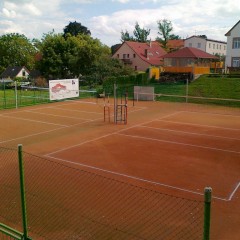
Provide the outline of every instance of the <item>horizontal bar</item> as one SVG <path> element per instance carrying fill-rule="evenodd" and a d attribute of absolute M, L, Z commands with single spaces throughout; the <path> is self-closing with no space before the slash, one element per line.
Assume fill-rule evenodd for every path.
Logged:
<path fill-rule="evenodd" d="M 4 224 L 0 223 L 0 232 L 2 232 L 4 234 L 14 238 L 17 240 L 19 240 L 23 239 L 23 233 L 20 232 Z"/>

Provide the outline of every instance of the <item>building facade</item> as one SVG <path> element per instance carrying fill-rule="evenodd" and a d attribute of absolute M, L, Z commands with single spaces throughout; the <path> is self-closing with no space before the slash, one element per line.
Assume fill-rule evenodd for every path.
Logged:
<path fill-rule="evenodd" d="M 146 71 L 149 67 L 154 66 L 160 66 L 163 64 L 162 60 L 163 62 L 162 56 L 167 53 L 166 52 L 160 45 L 158 42 L 142 43 L 138 42 L 126 41 L 122 43 L 122 44 L 115 52 L 112 57 L 112 58 L 116 58 L 120 60 L 126 65 L 130 66 L 131 67 L 136 71 Z"/>
<path fill-rule="evenodd" d="M 26 78 L 26 80 L 29 76 L 29 72 L 30 73 L 28 69 L 26 67 L 22 66 L 11 66 L 7 67 L 5 71 L 0 75 L 0 78 L 11 79 L 13 79 L 17 77 Z"/>
<path fill-rule="evenodd" d="M 225 65 L 226 70 L 228 67 L 239 68 L 240 66 L 240 20 L 224 35 L 227 36 L 227 51 Z"/>
<path fill-rule="evenodd" d="M 227 42 L 215 40 L 210 39 L 203 37 L 197 36 L 193 36 L 186 39 L 185 38 L 184 45 L 186 47 L 191 47 L 199 49 L 213 55 L 226 56 L 227 44 Z"/>

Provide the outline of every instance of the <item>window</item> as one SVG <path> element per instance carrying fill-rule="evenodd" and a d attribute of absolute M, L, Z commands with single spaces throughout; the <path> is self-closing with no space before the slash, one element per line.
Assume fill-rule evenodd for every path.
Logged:
<path fill-rule="evenodd" d="M 131 55 L 127 54 L 127 58 L 129 58 L 129 56 Z"/>
<path fill-rule="evenodd" d="M 211 43 L 209 43 L 209 48 L 211 48 Z"/>
<path fill-rule="evenodd" d="M 240 47 L 240 37 L 236 37 L 238 38 L 233 38 L 232 48 L 235 49 L 239 49 Z"/>
<path fill-rule="evenodd" d="M 119 54 L 117 54 L 117 58 L 119 58 Z"/>
<path fill-rule="evenodd" d="M 189 43 L 189 47 L 192 47 L 192 43 Z"/>
<path fill-rule="evenodd" d="M 133 58 L 136 58 L 136 54 L 133 54 Z"/>
<path fill-rule="evenodd" d="M 201 48 L 201 43 L 197 43 L 197 48 Z"/>
<path fill-rule="evenodd" d="M 240 67 L 240 57 L 233 57 L 232 60 L 232 67 Z"/>
<path fill-rule="evenodd" d="M 219 45 L 219 49 L 221 50 L 221 45 Z"/>
<path fill-rule="evenodd" d="M 22 72 L 22 76 L 25 77 L 26 75 L 26 73 L 24 69 Z"/>
<path fill-rule="evenodd" d="M 226 50 L 226 46 L 224 46 L 224 50 Z"/>
<path fill-rule="evenodd" d="M 138 66 L 135 66 L 135 70 L 136 72 L 138 68 L 136 67 Z"/>
<path fill-rule="evenodd" d="M 213 44 L 213 49 L 215 49 L 215 44 Z"/>
<path fill-rule="evenodd" d="M 123 59 L 126 59 L 127 58 L 127 54 L 123 54 Z"/>
<path fill-rule="evenodd" d="M 218 43 L 216 46 L 217 50 L 218 48 Z"/>

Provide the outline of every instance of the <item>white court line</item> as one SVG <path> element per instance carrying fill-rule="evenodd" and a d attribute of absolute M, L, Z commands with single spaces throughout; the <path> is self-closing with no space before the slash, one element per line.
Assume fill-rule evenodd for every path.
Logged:
<path fill-rule="evenodd" d="M 203 195 L 205 194 L 194 191 L 183 188 L 178 187 L 162 183 L 149 180 L 142 178 L 129 175 L 112 171 L 96 167 L 80 163 L 78 163 L 70 161 L 56 157 L 51 156 L 47 156 L 50 158 L 67 163 L 73 164 L 74 165 L 86 167 L 92 169 L 119 176 L 125 177 L 131 179 L 137 180 L 139 181 L 148 183 L 164 187 L 177 190 L 179 191 L 191 193 L 191 194 L 205 196 Z M 229 201 L 232 199 L 219 197 L 218 196 L 214 196 L 211 198 L 217 199 L 223 201 Z"/>
<path fill-rule="evenodd" d="M 62 127 L 51 130 L 46 131 L 37 133 L 35 134 L 26 135 L 18 138 L 8 139 L 10 140 L 1 141 L 0 143 L 5 143 L 18 140 L 20 139 L 24 139 L 26 138 L 35 136 L 44 134 L 49 133 L 55 131 L 61 130 L 67 128 L 69 128 L 75 126 L 81 125 L 87 123 L 93 122 L 101 119 L 102 118 L 97 118 L 97 119 L 86 121 L 84 121 L 84 122 L 71 125 L 65 125 L 65 126 L 63 125 Z M 24 111 L 20 111 L 20 112 L 24 112 L 27 110 L 22 110 Z M 52 108 L 50 107 L 45 107 L 48 108 Z M 44 109 L 46 108 L 42 108 L 40 109 Z M 39 109 L 35 109 L 33 110 L 37 110 Z M 10 118 L 14 118 L 16 117 L 12 117 Z M 6 117 L 8 117 L 7 115 Z"/>
<path fill-rule="evenodd" d="M 40 132 L 33 134 L 27 135 L 20 137 L 7 140 L 3 141 L 0 142 L 1 143 L 5 143 L 18 140 L 21 139 L 22 139 L 35 136 L 48 133 L 58 130 L 63 129 L 66 127 L 61 127 L 59 128 L 58 128 L 46 131 Z"/>
<path fill-rule="evenodd" d="M 100 139 L 105 138 L 109 136 L 111 136 L 117 133 L 115 132 L 108 134 L 95 138 L 91 140 L 84 141 L 84 142 L 73 145 L 70 146 L 65 148 L 61 148 L 61 149 L 47 154 L 43 156 L 51 157 L 50 156 L 57 153 L 62 152 L 66 150 L 70 150 L 69 149 L 83 145 L 87 143 L 96 141 Z"/>
<path fill-rule="evenodd" d="M 55 125 L 55 126 L 68 127 L 68 125 L 59 124 L 47 122 L 35 120 L 33 120 L 25 118 L 15 117 L 7 115 L 5 115 L 1 117 L 10 118 L 21 120 L 32 122 L 44 124 Z"/>
<path fill-rule="evenodd" d="M 39 110 L 50 109 L 58 109 L 63 111 L 76 112 L 87 113 L 96 114 L 100 115 L 98 114 L 102 114 L 103 113 L 96 112 L 82 111 L 81 110 L 67 109 L 64 108 L 51 106 L 52 107 L 41 108 L 29 110 L 27 111 L 31 111 L 34 112 Z M 66 103 L 65 105 L 67 105 Z"/>
<path fill-rule="evenodd" d="M 159 121 L 171 123 L 183 125 L 197 126 L 202 127 L 216 128 L 221 129 L 227 130 L 240 131 L 240 129 L 233 128 L 229 128 L 223 127 L 215 126 L 204 124 L 197 124 L 185 122 L 181 122 L 173 121 L 158 119 L 160 120 L 156 120 Z"/>
<path fill-rule="evenodd" d="M 134 128 L 143 124 L 146 124 L 157 120 L 155 119 L 150 121 L 149 121 L 145 123 L 143 123 L 137 124 L 127 128 L 120 130 L 118 130 L 109 134 L 104 135 L 90 140 L 84 141 L 84 142 L 69 146 L 69 147 L 62 148 L 59 150 L 52 152 L 51 152 L 44 156 L 50 156 L 57 153 L 62 152 L 66 150 L 80 146 L 84 144 L 86 144 L 90 142 L 93 142 L 106 137 L 119 133 L 123 131 L 128 130 Z M 175 113 L 170 114 L 166 116 L 161 117 L 163 118 L 177 114 L 179 112 L 175 112 Z"/>
<path fill-rule="evenodd" d="M 219 148 L 216 148 L 204 146 L 192 144 L 183 143 L 179 142 L 164 140 L 153 138 L 145 137 L 137 135 L 133 135 L 121 133 L 116 133 L 116 134 L 125 136 L 133 138 L 145 139 L 146 140 L 162 142 L 173 144 L 181 145 L 185 146 L 189 146 L 199 148 L 207 149 L 211 150 L 220 151 L 231 153 L 240 154 L 240 152 L 236 151 L 223 149 Z"/>
<path fill-rule="evenodd" d="M 160 131 L 167 131 L 171 132 L 182 133 L 187 135 L 187 134 L 191 135 L 204 136 L 216 138 L 227 139 L 232 140 L 236 140 L 240 141 L 240 139 L 236 138 L 227 137 L 215 135 L 204 134 L 198 133 L 188 132 L 184 131 L 174 130 L 166 128 L 158 128 L 146 126 L 140 126 L 141 128 L 145 128 L 154 129 Z"/>
<path fill-rule="evenodd" d="M 23 112 L 28 112 L 41 115 L 53 116 L 56 117 L 67 118 L 71 119 L 86 120 L 90 121 L 93 119 L 88 119 L 75 117 L 63 116 L 62 115 L 50 114 L 46 113 L 36 112 L 36 109 L 35 111 L 27 110 Z"/>
<path fill-rule="evenodd" d="M 97 115 L 101 114 L 101 115 L 103 114 L 99 112 L 95 112 L 83 111 L 79 110 L 67 109 L 56 107 L 54 107 L 54 109 L 58 109 L 66 111 L 75 112 L 89 113 L 94 114 L 99 114 Z"/>
<path fill-rule="evenodd" d="M 84 122 L 71 125 L 64 127 L 62 127 L 46 131 L 40 132 L 33 134 L 27 135 L 20 137 L 7 140 L 3 141 L 0 142 L 0 143 L 4 143 L 13 141 L 21 139 L 25 139 L 26 138 L 35 136 L 44 134 L 60 130 L 73 127 L 74 126 L 76 126 L 91 122 L 96 120 L 100 120 L 98 119 L 97 119 L 90 121 L 86 121 Z"/>
<path fill-rule="evenodd" d="M 131 113 L 143 110 L 148 109 L 146 108 L 141 107 L 141 109 L 139 106 L 139 109 L 131 110 L 127 112 Z M 129 110 L 129 107 L 128 108 Z"/>
<path fill-rule="evenodd" d="M 230 202 L 237 191 L 240 186 L 240 182 L 238 182 L 238 183 L 233 191 L 229 197 L 228 201 L 229 200 Z"/>
<path fill-rule="evenodd" d="M 96 105 L 99 103 L 87 101 L 81 101 L 81 99 L 78 100 L 77 101 L 75 100 L 66 100 L 66 102 L 71 102 L 71 104 L 76 104 L 81 103 L 86 104 L 84 103 Z"/>
<path fill-rule="evenodd" d="M 216 113 L 212 112 L 204 112 L 198 111 L 200 112 L 196 111 L 181 111 L 183 112 L 197 114 L 214 115 L 226 116 L 227 118 L 227 116 L 232 117 L 238 117 L 236 118 L 240 117 L 240 115 L 229 114 Z M 239 113 L 240 114 L 240 110 Z"/>

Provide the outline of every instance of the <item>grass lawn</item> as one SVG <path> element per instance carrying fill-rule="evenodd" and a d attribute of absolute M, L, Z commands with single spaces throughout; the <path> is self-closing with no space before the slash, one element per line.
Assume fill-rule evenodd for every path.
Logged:
<path fill-rule="evenodd" d="M 227 77 L 213 78 L 204 75 L 189 84 L 188 91 L 188 102 L 206 104 L 212 104 L 223 105 L 227 106 L 240 107 L 240 91 L 240 78 L 225 78 Z M 183 83 L 161 83 L 155 85 L 155 93 L 158 93 L 172 95 L 178 95 L 185 96 L 187 89 L 186 84 L 182 82 Z M 156 98 L 157 100 L 164 101 L 185 102 L 187 98 L 181 97 L 173 97 L 161 96 Z M 191 97 L 210 98 L 229 99 L 233 100 L 197 99 L 192 98 Z"/>
<path fill-rule="evenodd" d="M 236 107 L 240 107 L 240 78 L 231 78 L 223 77 L 215 78 L 204 75 L 189 84 L 188 89 L 188 102 L 206 104 L 212 104 L 228 106 Z M 186 102 L 186 93 L 187 87 L 184 82 L 178 82 L 174 83 L 157 83 L 149 85 L 154 86 L 156 94 L 164 94 L 161 96 L 156 98 L 156 100 L 163 101 L 182 102 Z M 48 91 L 24 91 L 18 90 L 18 106 L 23 106 L 49 102 L 49 95 Z M 15 93 L 14 89 L 7 89 L 4 91 L 0 89 L 0 109 L 5 108 L 14 108 L 16 105 L 15 97 Z M 81 91 L 80 98 L 89 97 L 95 97 L 96 93 L 91 92 L 87 92 Z M 129 98 L 133 98 L 133 85 L 129 84 L 129 86 L 125 85 L 122 89 L 122 91 L 125 91 L 127 86 L 128 90 L 130 90 L 129 94 Z M 190 97 L 196 97 L 205 98 L 207 99 L 195 99 Z M 213 99 L 212 100 L 207 98 L 218 98 L 217 100 Z M 233 99 L 231 100 L 218 100 L 220 99 Z M 163 96 L 166 95 L 178 95 L 176 96 Z M 176 97 L 181 96 L 183 97 Z"/>
<path fill-rule="evenodd" d="M 197 96 L 213 98 L 237 99 L 239 100 L 240 98 L 240 78 L 213 78 L 205 76 L 201 76 L 201 77 L 190 84 L 189 89 L 189 95 L 193 96 Z"/>

